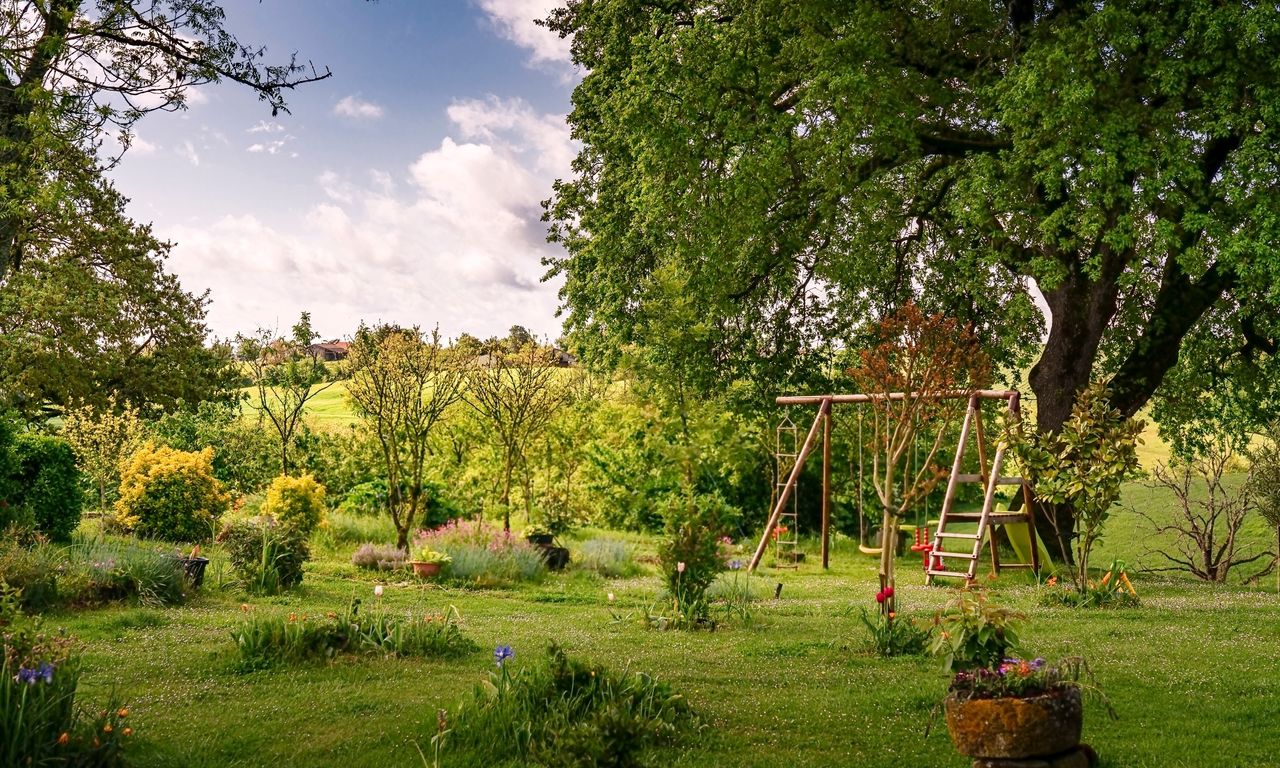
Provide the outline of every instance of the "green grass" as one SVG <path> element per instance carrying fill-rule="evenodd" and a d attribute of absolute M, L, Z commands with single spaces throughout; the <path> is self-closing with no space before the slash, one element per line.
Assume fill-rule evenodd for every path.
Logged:
<path fill-rule="evenodd" d="M 350 407 L 345 382 L 338 380 L 313 397 L 307 404 L 305 411 L 306 418 L 314 425 L 329 428 L 337 428 L 357 424 L 359 420 Z M 246 418 L 257 419 L 260 408 L 257 389 L 251 387 L 241 390 L 246 396 L 244 413 Z"/>
<path fill-rule="evenodd" d="M 203 594 L 186 605 L 167 609 L 121 607 L 50 617 L 87 641 L 83 686 L 90 702 L 113 690 L 129 701 L 136 734 L 132 754 L 136 766 L 408 766 L 420 764 L 413 740 L 428 753 L 438 708 L 453 710 L 492 667 L 492 646 L 511 643 L 518 665 L 533 661 L 553 639 L 575 656 L 656 675 L 685 695 L 709 726 L 691 745 L 652 754 L 653 766 L 968 766 L 953 750 L 940 721 L 926 738 L 924 730 L 947 681 L 928 659 L 881 659 L 867 653 L 857 609 L 874 604 L 875 562 L 846 540 L 835 543 L 828 573 L 810 561 L 797 570 L 764 569 L 753 580 L 749 622 L 737 621 L 714 632 L 660 632 L 644 627 L 640 617 L 659 597 L 659 579 L 650 565 L 640 576 L 612 581 L 572 570 L 518 590 L 462 590 L 392 576 L 381 599 L 388 608 L 413 614 L 457 606 L 465 631 L 482 649 L 455 660 L 352 658 L 248 674 L 237 673 L 230 631 L 242 618 L 242 602 L 258 611 L 339 612 L 354 595 L 371 602 L 377 575 L 354 570 L 346 548 L 326 549 L 293 595 L 249 599 L 234 590 L 216 551 Z M 1196 768 L 1209 765 L 1278 766 L 1280 675 L 1275 674 L 1280 602 L 1272 587 L 1212 587 L 1183 579 L 1134 574 L 1143 604 L 1137 609 L 1088 611 L 1040 607 L 1028 573 L 1012 572 L 993 584 L 999 599 L 1028 613 L 1027 648 L 1040 655 L 1084 654 L 1121 717 L 1111 723 L 1097 706 L 1086 706 L 1085 736 L 1110 768 Z M 916 556 L 899 561 L 901 607 L 906 614 L 925 616 L 949 599 L 951 588 L 923 586 Z M 1098 559 L 1131 554 L 1143 529 L 1120 511 Z M 1161 510 L 1168 500 L 1132 485 L 1129 498 L 1146 509 Z M 441 765 L 468 765 L 467 756 L 445 752 Z M 654 542 L 632 537 L 650 553 Z"/>

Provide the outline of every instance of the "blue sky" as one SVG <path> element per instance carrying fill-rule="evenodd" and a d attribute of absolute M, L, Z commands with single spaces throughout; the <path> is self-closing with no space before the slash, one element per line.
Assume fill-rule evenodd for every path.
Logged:
<path fill-rule="evenodd" d="M 267 46 L 269 60 L 285 59 L 292 51 L 335 74 L 288 95 L 291 114 L 275 116 L 242 87 L 227 83 L 200 88 L 183 112 L 150 115 L 136 126 L 134 145 L 113 175 L 138 220 L 152 223 L 158 236 L 176 242 L 168 264 L 190 292 L 210 291 L 209 324 L 222 337 L 261 327 L 287 329 L 305 309 L 323 338 L 349 337 L 360 320 L 438 326 L 444 334 L 504 335 L 513 323 L 554 339 L 560 332 L 555 284 L 543 283 L 540 259 L 553 251 L 538 216 L 554 179 L 567 176 L 574 148 L 563 120 L 577 75 L 568 61 L 567 44 L 532 23 L 557 3 L 545 0 L 224 0 L 228 26 L 242 41 Z"/>

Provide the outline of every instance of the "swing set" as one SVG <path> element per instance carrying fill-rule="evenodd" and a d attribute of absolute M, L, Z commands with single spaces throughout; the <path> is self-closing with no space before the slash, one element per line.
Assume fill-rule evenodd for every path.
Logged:
<path fill-rule="evenodd" d="M 790 525 L 788 544 L 795 542 L 796 489 L 800 473 L 818 441 L 821 429 L 822 455 L 821 557 L 823 569 L 829 568 L 831 492 L 831 449 L 832 413 L 834 404 L 865 404 L 911 398 L 968 399 L 950 472 L 946 476 L 946 488 L 932 541 L 926 524 L 915 526 L 912 551 L 922 553 L 927 584 L 937 577 L 960 578 L 970 582 L 975 578 L 983 544 L 988 542 L 994 574 L 1005 568 L 1029 568 L 1039 573 L 1040 557 L 1030 486 L 1026 478 L 1003 475 L 1007 444 L 999 440 L 992 454 L 983 429 L 982 404 L 987 401 L 1002 401 L 1015 429 L 1021 424 L 1020 394 L 1013 390 L 978 390 L 965 392 L 846 394 L 777 397 L 778 406 L 817 406 L 817 413 L 802 445 L 781 457 L 781 439 L 788 417 L 779 428 L 779 453 L 772 512 L 748 568 L 754 572 L 771 540 L 777 541 L 775 530 L 785 515 Z M 867 546 L 863 510 L 863 450 L 862 415 L 859 411 L 858 500 L 861 538 L 858 549 L 867 554 L 881 554 L 885 547 L 895 547 L 900 528 L 881 527 L 879 547 Z M 981 484 L 984 490 L 980 512 L 957 510 L 955 500 L 960 484 Z M 1022 562 L 1001 562 L 993 533 L 995 526 L 1003 526 Z M 997 507 L 997 494 L 1000 487 L 1019 486 L 1021 493 L 1007 509 Z M 972 441 L 977 453 L 977 472 L 965 472 L 965 451 Z M 918 445 L 915 460 L 919 471 Z"/>

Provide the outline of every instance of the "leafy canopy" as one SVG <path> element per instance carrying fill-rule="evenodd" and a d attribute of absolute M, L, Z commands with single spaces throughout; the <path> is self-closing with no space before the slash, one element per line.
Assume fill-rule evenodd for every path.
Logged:
<path fill-rule="evenodd" d="M 1280 18 L 1268 4 L 1195 1 L 1177 3 L 939 0 L 910 5 L 803 0 L 783 2 L 568 2 L 547 20 L 551 28 L 572 37 L 573 58 L 587 73 L 575 91 L 570 123 L 582 147 L 571 178 L 559 183 L 546 209 L 552 237 L 567 249 L 548 266 L 563 279 L 568 328 L 589 361 L 612 363 L 619 348 L 634 342 L 708 374 L 697 382 L 713 389 L 743 377 L 773 389 L 813 381 L 828 358 L 822 350 L 855 347 L 862 318 L 882 316 L 908 298 L 972 324 L 997 363 L 1015 371 L 1039 356 L 1031 375 L 1040 425 L 1054 431 L 1068 418 L 1075 395 L 1094 379 L 1108 380 L 1116 407 L 1130 416 L 1147 402 L 1173 367 L 1188 364 L 1232 377 L 1256 366 L 1273 366 L 1280 321 L 1280 263 L 1274 247 L 1280 233 L 1280 188 L 1274 184 L 1280 147 Z M 654 320 L 674 300 L 698 319 L 695 335 Z M 1178 350 L 1190 333 L 1211 346 L 1179 362 Z M 1052 324 L 1046 337 L 1031 288 L 1042 293 Z"/>

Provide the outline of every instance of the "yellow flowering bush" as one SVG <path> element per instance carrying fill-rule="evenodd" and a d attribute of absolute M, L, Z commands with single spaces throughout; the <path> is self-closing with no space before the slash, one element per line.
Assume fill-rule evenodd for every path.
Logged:
<path fill-rule="evenodd" d="M 122 461 L 120 493 L 114 506 L 115 524 L 145 538 L 158 538 L 173 541 L 203 541 L 212 537 L 215 522 L 229 506 L 229 497 L 213 473 L 211 447 L 198 452 L 187 452 L 148 443 Z"/>
<path fill-rule="evenodd" d="M 279 476 L 270 484 L 261 508 L 262 513 L 273 517 L 283 525 L 298 531 L 305 537 L 310 535 L 322 522 L 325 508 L 326 489 L 309 474 L 305 474 L 300 477 Z"/>

